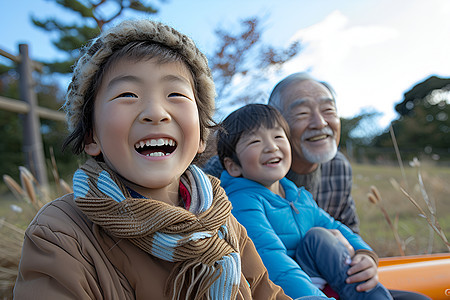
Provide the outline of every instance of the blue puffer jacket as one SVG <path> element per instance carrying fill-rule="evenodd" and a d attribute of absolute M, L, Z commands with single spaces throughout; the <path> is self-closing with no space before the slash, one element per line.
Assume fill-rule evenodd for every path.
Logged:
<path fill-rule="evenodd" d="M 221 184 L 224 188 L 233 206 L 232 213 L 247 230 L 249 236 L 253 241 L 269 273 L 269 278 L 275 283 L 281 286 L 287 295 L 293 298 L 309 295 L 325 295 L 312 284 L 311 280 L 294 260 L 295 250 L 307 231 L 313 227 L 322 227 L 330 229 L 338 229 L 354 248 L 356 250 L 361 249 L 372 250 L 363 240 L 344 225 L 331 217 L 323 210 L 317 206 L 310 193 L 303 188 L 297 188 L 295 184 L 284 177 L 280 182 L 285 192 L 286 199 L 279 196 L 260 184 L 241 177 L 237 178 L 230 176 L 225 170 L 221 176 Z"/>

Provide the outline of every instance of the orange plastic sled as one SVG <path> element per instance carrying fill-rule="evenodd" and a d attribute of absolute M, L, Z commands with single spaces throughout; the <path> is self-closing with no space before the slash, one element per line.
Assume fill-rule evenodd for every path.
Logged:
<path fill-rule="evenodd" d="M 450 254 L 443 254 L 420 255 L 397 257 L 380 258 L 378 272 L 380 282 L 389 289 L 411 291 L 421 293 L 428 296 L 433 299 L 450 299 Z"/>

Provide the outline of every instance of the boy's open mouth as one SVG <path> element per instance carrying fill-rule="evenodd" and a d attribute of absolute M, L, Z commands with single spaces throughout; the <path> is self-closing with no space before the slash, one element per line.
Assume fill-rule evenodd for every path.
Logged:
<path fill-rule="evenodd" d="M 281 160 L 280 158 L 276 158 L 272 159 L 264 163 L 264 165 L 270 165 L 279 163 Z"/>
<path fill-rule="evenodd" d="M 135 144 L 136 151 L 142 155 L 156 157 L 169 155 L 174 152 L 177 146 L 175 141 L 171 139 L 167 138 L 160 138 L 158 139 L 153 139 L 143 140 Z"/>

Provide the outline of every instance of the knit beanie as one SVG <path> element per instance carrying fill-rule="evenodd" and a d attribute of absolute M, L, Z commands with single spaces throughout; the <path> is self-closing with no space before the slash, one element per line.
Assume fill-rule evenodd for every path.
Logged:
<path fill-rule="evenodd" d="M 86 45 L 82 50 L 82 55 L 75 64 L 72 79 L 69 85 L 64 105 L 69 131 L 73 132 L 82 117 L 82 110 L 88 96 L 89 91 L 95 77 L 100 68 L 114 52 L 132 42 L 148 41 L 160 44 L 171 49 L 181 55 L 192 71 L 196 85 L 198 99 L 199 115 L 201 124 L 201 139 L 206 142 L 207 132 L 205 124 L 211 120 L 214 108 L 215 89 L 211 71 L 208 66 L 207 58 L 200 51 L 189 37 L 164 24 L 146 19 L 141 20 L 130 20 L 124 21 L 113 27 L 105 31 Z"/>

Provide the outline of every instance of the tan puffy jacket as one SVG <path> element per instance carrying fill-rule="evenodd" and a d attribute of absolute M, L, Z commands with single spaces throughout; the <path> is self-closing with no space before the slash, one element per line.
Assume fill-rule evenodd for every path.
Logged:
<path fill-rule="evenodd" d="M 168 299 L 164 294 L 164 286 L 174 264 L 154 257 L 141 250 L 128 241 L 111 237 L 98 226 L 94 224 L 79 210 L 74 201 L 73 195 L 69 194 L 50 203 L 41 209 L 29 226 L 26 232 L 16 285 L 14 291 L 14 299 L 133 299 Z M 242 267 L 241 283 L 237 299 L 290 299 L 281 289 L 270 281 L 266 270 L 252 242 L 247 235 L 246 230 L 231 216 L 231 227 L 239 238 L 239 250 L 241 255 Z"/>

